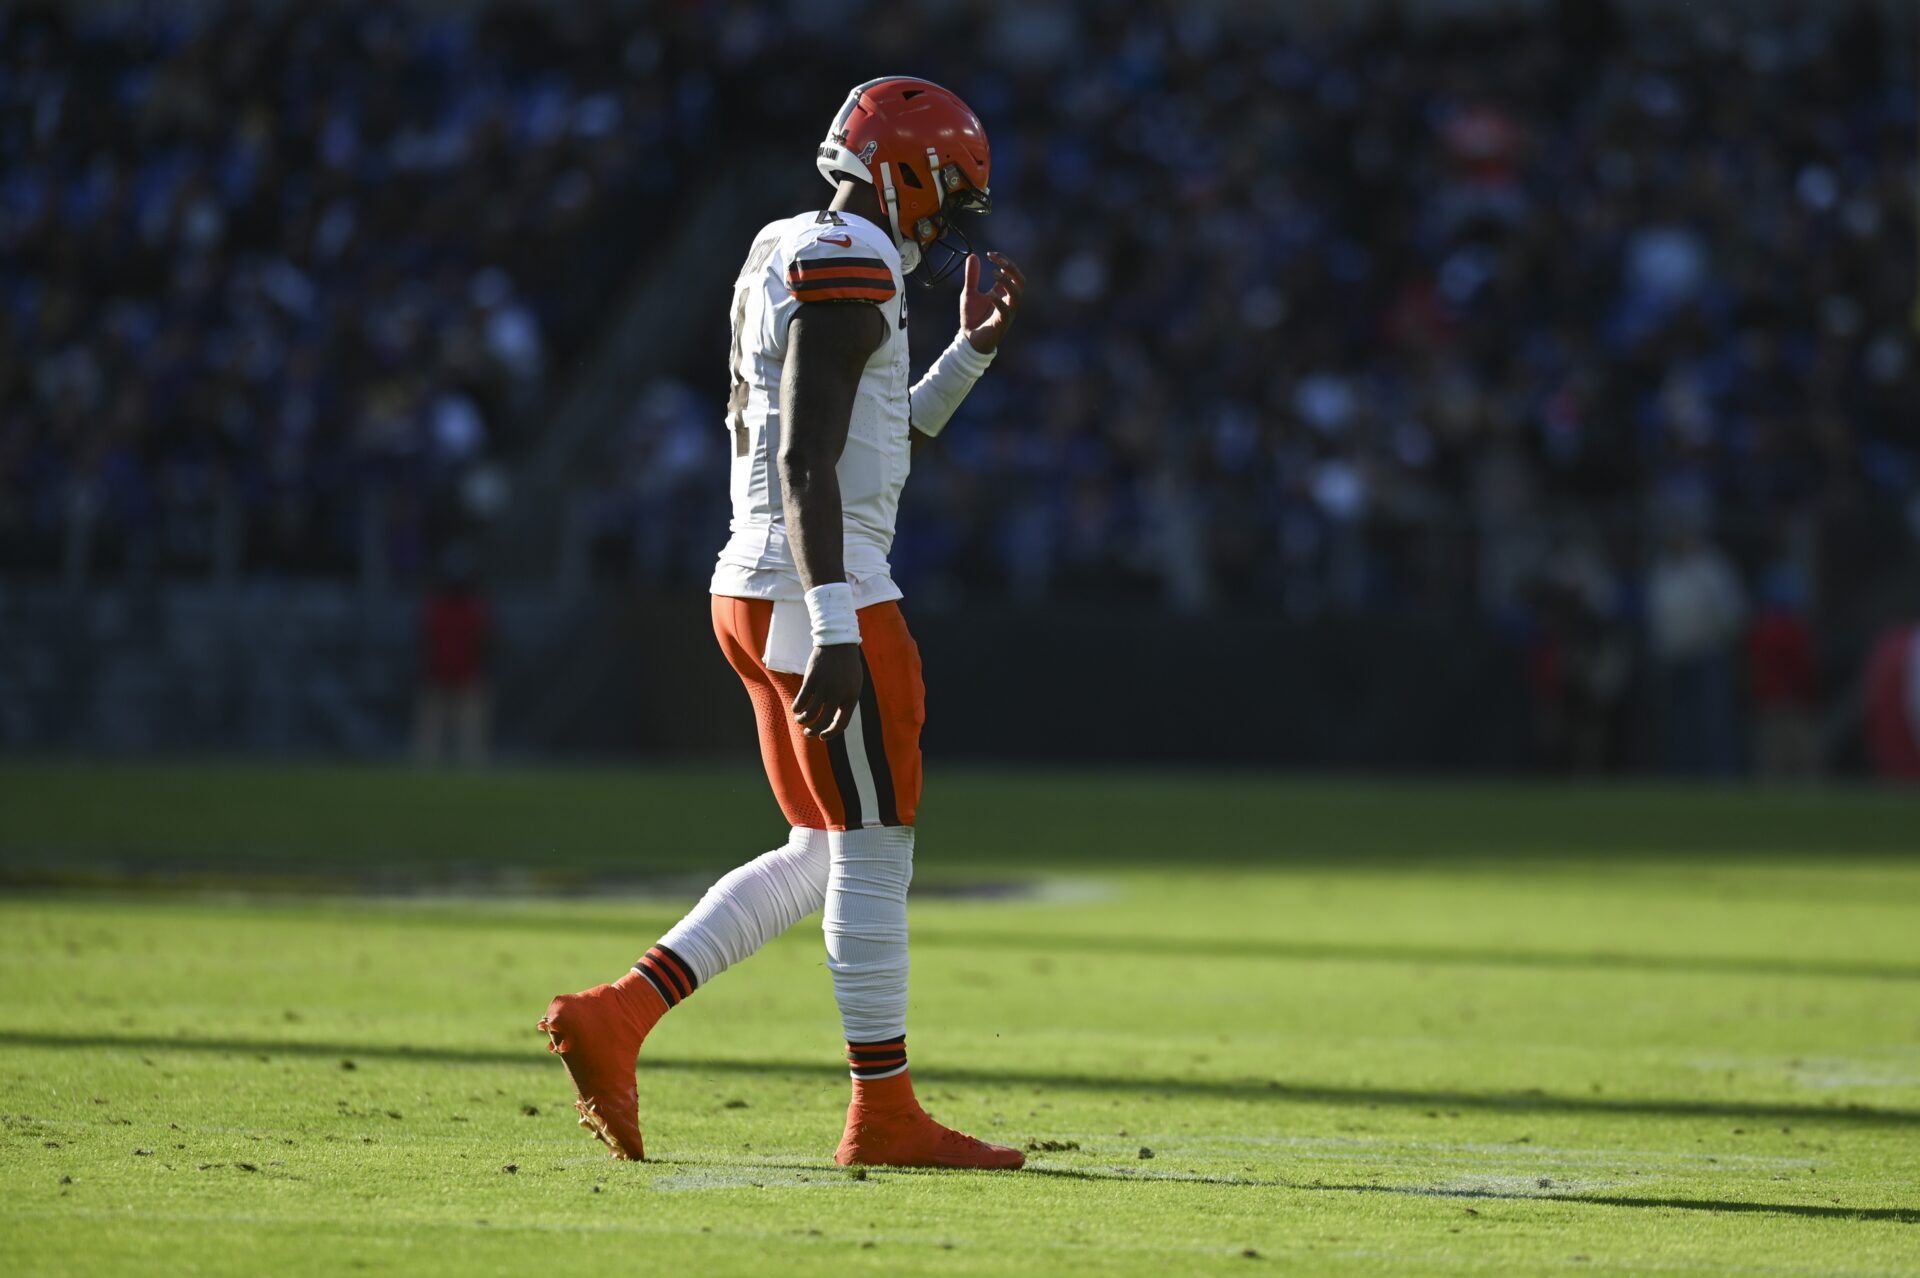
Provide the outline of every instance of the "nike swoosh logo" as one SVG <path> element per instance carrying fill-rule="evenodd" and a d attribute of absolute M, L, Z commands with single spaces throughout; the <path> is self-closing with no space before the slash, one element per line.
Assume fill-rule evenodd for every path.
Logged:
<path fill-rule="evenodd" d="M 852 241 L 850 236 L 832 237 L 822 235 L 818 238 L 817 242 L 829 244 L 841 247 L 851 247 Z"/>

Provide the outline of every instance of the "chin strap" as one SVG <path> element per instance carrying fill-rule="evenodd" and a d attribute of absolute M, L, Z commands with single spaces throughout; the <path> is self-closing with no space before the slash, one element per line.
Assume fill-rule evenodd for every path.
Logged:
<path fill-rule="evenodd" d="M 899 221 L 898 200 L 889 162 L 882 162 L 879 167 L 882 187 L 882 197 L 890 230 L 894 237 L 902 262 L 902 275 L 911 275 L 921 263 L 921 249 L 917 242 L 905 235 Z"/>

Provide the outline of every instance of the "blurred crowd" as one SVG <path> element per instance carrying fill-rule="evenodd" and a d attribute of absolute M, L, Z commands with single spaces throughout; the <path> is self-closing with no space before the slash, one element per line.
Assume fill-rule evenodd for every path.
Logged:
<path fill-rule="evenodd" d="M 1920 364 L 1914 343 L 1914 96 L 1910 36 L 1879 6 L 1645 6 L 1630 18 L 1597 0 L 1418 22 L 1387 6 L 1166 6 L 1129 15 L 1095 3 L 956 8 L 920 39 L 918 69 L 961 88 L 994 132 L 996 210 L 978 234 L 1026 262 L 1035 283 L 1022 331 L 915 484 L 900 541 L 902 571 L 969 595 L 1157 595 L 1181 604 L 1271 600 L 1289 610 L 1446 600 L 1489 588 L 1511 598 L 1569 514 L 1621 556 L 1653 510 L 1762 536 L 1794 518 L 1888 509 L 1910 544 L 1920 470 Z M 810 102 L 832 103 L 854 64 L 887 65 L 900 34 L 881 6 L 854 6 L 877 56 L 810 59 Z M 781 48 L 785 33 L 735 11 L 744 48 Z M 762 93 L 801 97 L 786 77 Z"/>
<path fill-rule="evenodd" d="M 995 211 L 974 234 L 1026 263 L 1033 285 L 1019 332 L 951 429 L 917 467 L 895 564 L 916 600 L 1128 599 L 1195 612 L 1226 606 L 1292 613 L 1479 609 L 1523 652 L 1541 760 L 1580 772 L 1654 759 L 1675 772 L 1815 776 L 1880 704 L 1857 683 L 1875 606 L 1856 599 L 1920 562 L 1920 346 L 1916 346 L 1916 115 L 1912 17 L 1882 5 L 1619 7 L 1593 0 L 1428 20 L 1397 6 L 1167 6 L 1127 14 L 1095 3 L 949 7 L 932 28 L 907 31 L 893 9 L 853 3 L 859 19 L 830 29 L 732 10 L 715 76 L 774 120 L 829 103 L 870 68 L 906 66 L 957 87 L 985 117 L 995 142 Z M 607 537 L 617 568 L 647 581 L 703 581 L 726 458 L 713 442 L 719 380 L 704 363 L 656 385 L 636 407 L 608 480 Z M 945 340 L 949 294 L 915 307 L 922 361 Z M 798 45 L 809 54 L 765 78 L 762 59 Z"/>
<path fill-rule="evenodd" d="M 1478 609 L 1506 631 L 1524 657 L 1542 761 L 1585 772 L 1653 759 L 1678 772 L 1806 777 L 1821 771 L 1871 706 L 1854 685 L 1871 608 L 1853 610 L 1861 635 L 1835 632 L 1850 600 L 1920 561 L 1920 346 L 1916 346 L 1916 120 L 1912 16 L 1883 5 L 1628 7 L 1569 0 L 1530 8 L 1492 5 L 1441 20 L 1415 6 L 956 6 L 910 34 L 894 10 L 871 4 L 811 46 L 813 27 L 734 9 L 716 74 L 775 119 L 829 102 L 872 67 L 906 66 L 957 87 L 983 115 L 995 140 L 994 211 L 975 236 L 1025 262 L 1032 285 L 1020 330 L 941 443 L 917 466 L 895 566 L 916 600 L 1125 599 L 1192 611 L 1229 607 L 1316 613 Z M 685 530 L 716 526 L 724 455 L 711 444 L 719 381 L 704 364 L 655 386 L 636 408 L 612 476 L 612 558 L 643 580 L 703 580 L 709 549 Z M 944 341 L 950 296 L 937 293 L 915 309 L 922 360 Z M 760 58 L 801 44 L 809 52 L 780 77 L 759 77 Z"/>
<path fill-rule="evenodd" d="M 352 572 L 370 543 L 403 576 L 430 563 L 432 543 L 486 516 L 500 502 L 506 460 L 552 388 L 555 359 L 582 345 L 639 248 L 621 218 L 671 182 L 698 136 L 677 123 L 701 115 L 666 47 L 605 6 L 429 6 L 298 0 L 283 4 L 0 4 L 0 569 L 44 570 L 79 552 L 107 572 L 199 571 L 226 552 L 252 573 Z"/>
<path fill-rule="evenodd" d="M 0 575 L 386 576 L 421 584 L 452 554 L 485 570 L 487 539 L 553 414 L 702 194 L 759 164 L 789 164 L 791 186 L 740 190 L 756 221 L 824 199 L 811 150 L 849 85 L 883 72 L 928 75 L 972 101 L 994 137 L 994 211 L 973 236 L 1023 262 L 1031 285 L 1015 337 L 915 475 L 895 567 L 916 601 L 1125 601 L 1182 612 L 1478 612 L 1525 652 L 1543 750 L 1572 768 L 1620 759 L 1632 702 L 1659 706 L 1660 752 L 1672 766 L 1718 773 L 1745 756 L 1786 775 L 1815 769 L 1839 690 L 1821 671 L 1845 602 L 1920 560 L 1920 373 L 1914 12 L 1895 4 L 1345 3 L 1115 5 L 1093 0 L 650 0 L 65 4 L 0 0 Z M 723 301 L 665 298 L 714 340 L 688 342 L 572 466 L 582 488 L 551 515 L 606 577 L 683 590 L 703 587 L 726 521 Z M 946 341 L 952 285 L 914 297 L 917 364 Z M 1887 616 L 1857 608 L 1860 635 Z"/>
<path fill-rule="evenodd" d="M 976 235 L 1025 262 L 1033 283 L 1021 331 L 915 480 L 898 547 L 899 568 L 923 597 L 1141 597 L 1195 609 L 1227 603 L 1292 611 L 1520 603 L 1556 547 L 1573 536 L 1634 591 L 1666 523 L 1697 523 L 1726 537 L 1755 585 L 1787 529 L 1809 521 L 1826 535 L 1826 564 L 1855 575 L 1911 555 L 1920 527 L 1920 357 L 1914 338 L 1916 129 L 1911 19 L 1876 5 L 1615 7 L 1598 0 L 1422 20 L 1393 6 L 947 5 L 912 29 L 895 6 L 843 2 L 830 36 L 744 8 L 728 9 L 715 74 L 777 118 L 830 106 L 863 69 L 905 67 L 954 85 L 980 110 L 995 140 L 994 211 Z M 701 364 L 638 405 L 628 454 L 642 576 L 667 569 L 661 522 L 713 488 L 725 457 L 709 443 L 720 378 Z M 940 294 L 915 332 L 926 356 L 943 340 L 949 299 Z M 701 551 L 688 547 L 685 579 L 699 577 Z"/>
<path fill-rule="evenodd" d="M 1910 554 L 1920 523 L 1920 363 L 1914 341 L 1916 128 L 1910 17 L 1883 5 L 1633 7 L 1574 0 L 1536 6 L 1158 5 L 960 0 L 419 5 L 295 2 L 282 5 L 7 7 L 0 43 L 0 559 L 56 562 L 77 509 L 110 551 L 194 563 L 237 527 L 248 571 L 341 571 L 375 538 L 402 573 L 423 576 L 433 544 L 497 509 L 514 461 L 632 267 L 672 226 L 674 199 L 738 155 L 782 149 L 805 175 L 811 144 L 850 83 L 888 68 L 940 78 L 972 100 L 994 135 L 996 209 L 977 236 L 1023 261 L 1034 284 L 1019 334 L 915 480 L 898 547 L 899 571 L 922 598 L 1141 598 L 1185 609 L 1524 608 L 1570 538 L 1622 583 L 1609 609 L 1638 609 L 1658 528 L 1688 522 L 1725 538 L 1749 586 L 1782 554 L 1781 528 L 1817 527 L 1815 581 Z M 644 581 L 697 585 L 725 520 L 718 347 L 653 385 L 611 439 L 594 528 L 600 560 Z M 933 291 L 915 307 L 922 361 L 941 343 L 952 294 Z"/>
<path fill-rule="evenodd" d="M 1915 123 L 1911 62 L 1864 6 L 1839 21 L 1764 17 L 1758 6 L 1663 8 L 1629 26 L 1601 4 L 1571 4 L 1537 17 L 1497 17 L 1423 29 L 1386 16 L 1283 31 L 1252 19 L 1077 22 L 1058 32 L 1060 59 L 1006 85 L 1011 103 L 989 116 L 1048 123 L 1013 133 L 1000 173 L 1020 250 L 1046 264 L 1035 355 L 988 406 L 987 493 L 1042 486 L 1061 574 L 1108 581 L 1143 572 L 1301 609 L 1449 597 L 1525 573 L 1532 546 L 1475 544 L 1570 509 L 1599 520 L 1652 508 L 1729 527 L 1783 524 L 1797 511 L 1913 496 L 1919 476 L 1920 369 L 1912 334 Z M 1003 48 L 1034 47 L 1016 25 Z M 1193 526 L 1174 546 L 1155 530 Z"/>

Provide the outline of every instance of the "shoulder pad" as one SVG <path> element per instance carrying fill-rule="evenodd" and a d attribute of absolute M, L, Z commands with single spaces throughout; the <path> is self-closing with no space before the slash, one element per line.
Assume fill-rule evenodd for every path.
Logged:
<path fill-rule="evenodd" d="M 850 226 L 829 221 L 803 227 L 789 239 L 784 284 L 798 301 L 854 300 L 881 303 L 891 300 L 897 291 L 896 273 L 879 246 Z"/>

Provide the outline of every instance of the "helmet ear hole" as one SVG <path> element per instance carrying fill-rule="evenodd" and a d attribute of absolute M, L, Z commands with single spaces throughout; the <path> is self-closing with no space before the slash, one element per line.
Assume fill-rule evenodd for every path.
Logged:
<path fill-rule="evenodd" d="M 904 184 L 915 189 L 922 189 L 923 185 L 909 164 L 902 163 L 899 167 L 899 173 Z"/>

